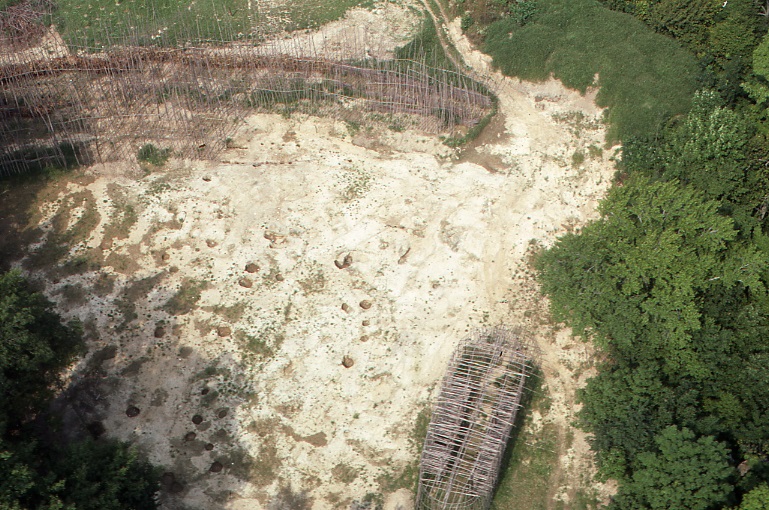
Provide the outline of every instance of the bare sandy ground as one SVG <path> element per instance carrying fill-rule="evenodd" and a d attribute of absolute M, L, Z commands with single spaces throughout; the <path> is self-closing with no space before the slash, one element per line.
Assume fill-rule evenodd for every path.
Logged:
<path fill-rule="evenodd" d="M 368 57 L 383 59 L 392 58 L 394 48 L 405 45 L 421 25 L 421 17 L 411 5 L 411 0 L 394 2 L 388 1 L 377 2 L 372 9 L 354 8 L 348 11 L 342 19 L 325 24 L 317 30 L 283 33 L 277 31 L 265 43 L 254 47 L 255 51 L 269 54 L 277 52 L 300 56 L 319 57 L 340 60 Z M 274 27 L 285 26 L 287 20 L 279 17 L 271 22 Z"/>
<path fill-rule="evenodd" d="M 73 255 L 99 249 L 105 261 L 102 271 L 115 279 L 112 291 L 97 291 L 98 272 L 64 278 L 50 290 L 54 297 L 68 285 L 85 287 L 88 297 L 81 305 L 61 304 L 99 334 L 91 352 L 115 344 L 115 356 L 101 365 L 105 375 L 116 379 L 105 391 L 104 425 L 111 436 L 135 441 L 184 483 L 184 491 L 166 498 L 171 509 L 179 502 L 198 508 L 265 508 L 282 485 L 308 491 L 313 508 L 342 508 L 370 493 L 385 493 L 388 508 L 410 505 L 408 490 L 387 494 L 384 488 L 415 460 L 414 425 L 418 413 L 427 406 L 456 342 L 471 329 L 488 324 L 525 324 L 537 335 L 541 318 L 528 314 L 539 302 L 526 259 L 533 244 L 549 245 L 558 234 L 591 218 L 612 172 L 606 153 L 575 167 L 570 163 L 575 148 L 600 143 L 602 133 L 595 123 L 578 131 L 561 118 L 583 99 L 553 83 L 524 86 L 512 107 L 502 100 L 506 126 L 473 152 L 500 157 L 506 169 L 493 173 L 473 162 L 458 162 L 436 138 L 413 132 L 374 131 L 351 134 L 347 125 L 328 119 L 260 115 L 250 118 L 221 163 L 184 163 L 139 178 L 129 166 L 93 167 L 91 183 L 70 186 L 58 199 L 43 206 L 43 226 L 77 192 L 97 208 L 99 222 L 85 246 L 73 247 Z M 558 372 L 565 361 L 584 362 L 584 348 L 562 334 L 553 339 L 540 339 L 560 419 L 570 420 L 571 374 Z M 193 310 L 183 316 L 170 314 L 166 302 L 190 279 L 207 285 Z M 129 206 L 137 219 L 122 232 L 124 239 L 105 239 L 103 233 Z M 120 301 L 129 295 L 138 316 L 124 331 Z M 220 394 L 210 403 L 200 394 L 205 387 Z M 132 404 L 142 411 L 131 419 L 123 411 Z M 222 473 L 207 472 L 214 460 L 224 464 Z M 349 253 L 353 263 L 343 270 L 336 267 Z M 73 225 L 86 206 L 71 208 Z M 249 262 L 260 266 L 252 274 L 245 270 Z M 141 280 L 149 282 L 141 292 L 133 292 Z M 190 421 L 196 413 L 204 419 L 197 425 Z M 594 120 L 598 110 L 582 112 Z M 355 364 L 342 366 L 345 355 Z M 198 437 L 184 442 L 189 431 Z"/>
<path fill-rule="evenodd" d="M 46 32 L 38 43 L 32 47 L 22 50 L 0 51 L 0 65 L 6 65 L 19 64 L 42 59 L 64 57 L 70 54 L 68 49 L 60 35 L 54 26 L 51 26 Z"/>
<path fill-rule="evenodd" d="M 90 336 L 90 354 L 73 373 L 76 383 L 99 378 L 88 395 L 88 419 L 101 419 L 109 436 L 135 441 L 152 459 L 168 468 L 162 499 L 165 508 L 257 509 L 306 507 L 316 509 L 345 508 L 369 495 L 381 495 L 385 509 L 410 508 L 412 497 L 402 476 L 416 465 L 415 421 L 429 405 L 455 344 L 472 329 L 491 324 L 524 325 L 538 343 L 553 404 L 547 416 L 535 416 L 534 424 L 554 420 L 566 435 L 574 416 L 574 391 L 589 373 L 590 349 L 564 331 L 553 333 L 529 263 L 531 251 L 592 218 L 613 172 L 598 109 L 590 100 L 554 81 L 532 84 L 495 76 L 501 114 L 473 145 L 460 154 L 444 146 L 437 137 L 409 130 L 398 132 L 378 124 L 359 127 L 328 119 L 300 116 L 256 115 L 249 118 L 219 162 L 174 161 L 145 173 L 132 163 L 97 166 L 39 205 L 39 227 L 46 231 L 64 216 L 73 230 L 88 216 L 95 220 L 84 242 L 71 248 L 69 256 L 97 259 L 102 267 L 53 281 L 47 290 L 69 316 L 82 319 Z M 592 468 L 585 438 L 577 433 L 568 450 L 560 452 L 565 485 L 554 489 L 554 498 L 566 501 Z M 472 66 L 490 76 L 489 64 L 455 32 L 450 36 Z M 137 417 L 125 415 L 130 405 L 140 409 Z"/>

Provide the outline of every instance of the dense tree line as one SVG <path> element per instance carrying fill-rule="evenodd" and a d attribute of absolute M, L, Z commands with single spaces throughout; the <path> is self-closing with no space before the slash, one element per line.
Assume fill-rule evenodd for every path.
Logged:
<path fill-rule="evenodd" d="M 530 0 L 457 0 L 458 14 L 464 14 L 463 27 L 472 37 L 483 38 L 485 47 L 503 73 L 542 80 L 552 73 L 568 86 L 584 90 L 598 73 L 599 105 L 608 107 L 610 141 L 620 140 L 623 147 L 615 184 L 600 206 L 600 218 L 579 231 L 565 235 L 537 258 L 539 281 L 550 299 L 552 316 L 598 346 L 598 373 L 581 392 L 580 426 L 591 433 L 601 477 L 619 481 L 618 492 L 609 505 L 613 509 L 769 510 L 769 139 L 769 2 L 760 0 Z"/>
<path fill-rule="evenodd" d="M 683 44 L 700 59 L 703 72 L 702 78 L 703 86 L 717 89 L 730 104 L 746 93 L 741 85 L 752 72 L 752 60 L 754 50 L 766 32 L 768 4 L 752 0 L 600 0 L 612 9 L 629 13 L 641 20 L 654 30 L 674 38 Z"/>
<path fill-rule="evenodd" d="M 539 278 L 544 292 L 550 296 L 553 316 L 596 343 L 602 353 L 598 373 L 581 393 L 580 425 L 591 433 L 601 476 L 618 480 L 620 489 L 609 508 L 769 510 L 769 146 L 766 109 L 769 99 L 769 38 L 765 19 L 753 1 L 615 1 L 605 2 L 638 17 L 654 29 L 679 39 L 701 59 L 704 87 L 694 95 L 689 113 L 669 120 L 659 132 L 625 140 L 617 181 L 600 207 L 600 219 L 562 238 L 538 258 Z"/>
<path fill-rule="evenodd" d="M 612 133 L 618 134 L 623 146 L 616 183 L 600 207 L 600 219 L 562 238 L 538 258 L 539 280 L 550 299 L 553 316 L 596 344 L 600 351 L 597 374 L 581 392 L 580 426 L 591 433 L 601 476 L 619 481 L 619 490 L 609 506 L 616 509 L 769 509 L 769 154 L 769 2 L 749 0 L 601 0 L 604 10 L 593 0 L 499 0 L 495 2 L 456 2 L 467 13 L 462 25 L 472 34 L 484 36 L 486 47 L 504 72 L 537 79 L 553 73 L 568 85 L 583 89 L 596 72 Z M 682 76 L 696 76 L 694 94 L 678 83 L 673 88 L 688 94 L 682 110 L 654 108 L 650 93 L 666 100 L 673 98 L 671 62 Z M 697 72 L 670 47 L 660 59 L 662 44 L 637 32 L 636 21 L 687 50 L 698 68 Z M 634 123 L 630 110 L 648 121 Z M 643 83 L 654 83 L 652 92 L 644 90 Z M 488 28 L 474 22 L 490 19 Z"/>
<path fill-rule="evenodd" d="M 61 385 L 60 374 L 84 349 L 78 323 L 64 324 L 44 296 L 33 291 L 28 282 L 15 271 L 0 275 L 0 473 L 0 510 L 21 510 L 30 509 L 57 510 L 156 509 L 155 493 L 158 488 L 159 475 L 156 468 L 140 457 L 136 450 L 123 443 L 101 439 L 64 443 L 56 432 L 56 417 L 47 413 L 47 408 L 56 388 Z"/>

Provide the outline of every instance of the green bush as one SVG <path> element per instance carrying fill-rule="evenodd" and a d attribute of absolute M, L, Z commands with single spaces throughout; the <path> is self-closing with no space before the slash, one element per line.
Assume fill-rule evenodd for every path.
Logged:
<path fill-rule="evenodd" d="M 474 20 L 472 16 L 468 14 L 466 14 L 461 17 L 461 29 L 464 33 L 465 32 L 474 24 Z"/>
<path fill-rule="evenodd" d="M 585 159 L 585 154 L 582 150 L 577 150 L 573 153 L 572 158 L 572 166 L 574 167 L 578 167 L 584 163 Z"/>
<path fill-rule="evenodd" d="M 171 155 L 171 148 L 160 149 L 150 143 L 149 143 L 142 146 L 137 153 L 137 161 L 149 163 L 156 166 L 161 166 L 165 164 Z"/>
<path fill-rule="evenodd" d="M 525 25 L 534 17 L 538 10 L 537 2 L 532 1 L 514 1 L 509 7 L 509 17 L 521 26 Z"/>
<path fill-rule="evenodd" d="M 608 142 L 615 142 L 631 136 L 652 136 L 670 117 L 686 113 L 696 86 L 697 66 L 694 58 L 676 42 L 651 31 L 640 21 L 629 15 L 607 9 L 596 0 L 540 0 L 536 14 L 524 27 L 516 19 L 506 18 L 488 26 L 485 48 L 503 73 L 531 80 L 545 80 L 552 74 L 567 86 L 583 91 L 596 84 L 601 88 L 596 99 L 599 105 L 608 108 L 606 119 L 609 123 Z"/>

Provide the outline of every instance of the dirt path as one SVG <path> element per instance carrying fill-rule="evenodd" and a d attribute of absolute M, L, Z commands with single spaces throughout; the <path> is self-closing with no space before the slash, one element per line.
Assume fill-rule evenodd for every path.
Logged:
<path fill-rule="evenodd" d="M 535 422 L 542 419 L 558 424 L 558 448 L 559 464 L 551 475 L 552 490 L 548 508 L 554 508 L 562 503 L 569 504 L 579 490 L 592 493 L 604 501 L 611 490 L 608 486 L 593 483 L 590 476 L 594 471 L 593 457 L 584 433 L 571 425 L 576 417 L 576 390 L 584 385 L 587 378 L 592 375 L 592 351 L 590 346 L 573 339 L 567 329 L 556 330 L 548 321 L 547 301 L 542 298 L 537 285 L 527 267 L 520 265 L 515 273 L 526 275 L 515 282 L 517 288 L 507 290 L 518 297 L 518 315 L 540 318 L 539 324 L 528 321 L 540 347 L 546 387 L 554 403 L 545 417 L 535 417 Z M 537 85 L 504 76 L 492 67 L 491 57 L 475 49 L 461 31 L 459 17 L 451 21 L 441 2 L 436 2 L 440 12 L 435 13 L 429 0 L 419 0 L 436 25 L 436 30 L 445 52 L 456 66 L 474 79 L 482 83 L 498 96 L 501 119 L 511 119 L 507 132 L 514 138 L 510 143 L 514 146 L 516 130 L 515 119 L 534 117 L 526 102 L 534 91 L 536 101 L 545 103 L 534 106 L 549 110 L 547 102 L 558 96 L 563 86 L 553 80 Z M 598 112 L 595 102 L 596 90 L 592 90 L 582 97 L 571 96 L 570 112 Z M 489 154 L 484 154 L 482 141 L 470 146 L 470 153 L 464 156 L 464 160 L 481 164 L 489 169 L 500 162 L 495 158 L 489 161 Z M 569 115 L 559 97 L 554 103 L 559 103 L 552 115 Z M 486 140 L 495 133 L 499 138 L 505 132 L 498 126 L 481 136 Z M 540 136 L 548 130 L 548 126 L 529 123 L 528 129 L 541 129 Z M 572 129 L 579 130 L 582 119 L 572 116 Z M 603 147 L 603 140 L 596 138 L 596 147 Z"/>

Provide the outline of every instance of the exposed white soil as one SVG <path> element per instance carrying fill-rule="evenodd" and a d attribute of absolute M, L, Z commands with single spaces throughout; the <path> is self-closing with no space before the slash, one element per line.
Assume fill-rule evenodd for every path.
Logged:
<path fill-rule="evenodd" d="M 408 7 L 413 3 L 407 0 L 403 2 L 378 1 L 372 9 L 356 8 L 349 10 L 342 19 L 322 25 L 321 29 L 282 33 L 270 36 L 268 41 L 255 47 L 256 51 L 265 53 L 285 53 L 296 56 L 319 57 L 338 60 L 355 59 L 366 57 L 382 59 L 392 58 L 394 48 L 405 45 L 420 27 L 422 20 L 417 9 Z M 285 25 L 288 20 L 277 17 L 271 25 L 277 28 Z"/>
<path fill-rule="evenodd" d="M 70 53 L 64 41 L 54 26 L 52 25 L 34 46 L 24 49 L 13 49 L 9 51 L 0 51 L 0 65 L 5 65 L 20 64 L 43 59 L 48 59 L 68 56 Z"/>
<path fill-rule="evenodd" d="M 97 257 L 102 269 L 51 281 L 48 292 L 68 315 L 82 319 L 90 333 L 90 354 L 74 372 L 73 381 L 83 381 L 86 367 L 99 369 L 98 394 L 90 394 L 91 415 L 103 420 L 108 436 L 135 441 L 155 461 L 173 472 L 180 485 L 162 495 L 164 508 L 280 509 L 276 494 L 286 485 L 310 498 L 309 509 L 346 508 L 369 493 L 383 493 L 386 509 L 410 508 L 413 494 L 391 482 L 415 462 L 414 426 L 418 413 L 428 407 L 457 341 L 473 329 L 493 324 L 524 325 L 539 345 L 553 407 L 547 417 L 567 429 L 574 416 L 574 392 L 588 374 L 589 348 L 565 332 L 553 333 L 529 263 L 530 252 L 596 216 L 596 206 L 611 182 L 613 151 L 603 148 L 602 112 L 587 98 L 553 80 L 538 85 L 498 77 L 500 118 L 462 155 L 444 146 L 437 137 L 413 131 L 394 132 L 382 126 L 355 128 L 329 118 L 259 114 L 249 118 L 219 162 L 174 161 L 145 175 L 130 162 L 89 168 L 88 177 L 39 205 L 42 230 L 58 214 L 68 214 L 70 227 L 91 210 L 99 220 L 84 244 L 72 247 L 71 256 Z M 583 435 L 577 436 L 561 460 L 568 481 L 555 495 L 565 501 L 592 467 Z M 206 285 L 190 313 L 171 315 L 166 302 L 191 282 Z M 84 290 L 79 300 L 67 299 L 67 288 Z M 136 306 L 136 320 L 125 322 L 126 307 Z M 128 405 L 141 409 L 137 417 L 126 417 Z M 208 472 L 214 461 L 222 462 L 222 472 Z M 352 260 L 348 268 L 337 268 L 347 254 Z M 484 60 L 467 46 L 464 56 Z M 584 162 L 573 158 L 576 150 L 585 154 Z M 115 286 L 103 285 L 105 274 Z"/>
<path fill-rule="evenodd" d="M 529 84 L 516 99 L 520 115 L 513 117 L 502 97 L 507 128 L 479 150 L 500 155 L 508 169 L 497 174 L 471 162 L 457 163 L 436 138 L 413 132 L 364 132 L 351 136 L 346 125 L 329 119 L 259 115 L 251 117 L 220 164 L 183 163 L 137 179 L 129 166 L 96 166 L 90 185 L 71 185 L 65 193 L 86 192 L 101 219 L 83 250 L 100 250 L 106 261 L 102 271 L 116 276 L 115 290 L 101 297 L 91 290 L 96 273 L 62 279 L 50 292 L 71 284 L 87 287 L 89 299 L 68 311 L 99 332 L 91 351 L 117 343 L 116 356 L 102 365 L 106 374 L 121 377 L 106 397 L 105 425 L 109 435 L 135 441 L 185 483 L 185 491 L 168 499 L 203 508 L 263 508 L 282 484 L 309 491 L 314 508 L 336 508 L 380 490 L 381 477 L 398 473 L 416 459 L 412 437 L 416 416 L 429 402 L 457 340 L 483 324 L 525 324 L 536 334 L 540 318 L 523 316 L 539 300 L 525 260 L 532 243 L 550 244 L 558 233 L 591 217 L 613 171 L 603 156 L 575 168 L 570 163 L 575 147 L 601 142 L 601 129 L 581 130 L 581 139 L 552 114 L 567 111 L 579 95 L 547 83 L 541 90 Z M 173 317 L 162 308 L 186 278 L 208 283 L 194 312 Z M 239 450 L 270 466 L 266 474 L 207 472 L 212 462 Z M 139 317 L 126 332 L 114 332 L 124 319 L 116 303 L 131 282 L 155 276 L 159 279 L 134 300 Z M 103 239 L 102 231 L 129 204 L 138 218 L 121 239 Z M 573 357 L 576 365 L 585 353 L 566 336 L 555 339 L 574 348 L 555 355 L 545 349 L 544 363 L 551 368 Z M 248 356 L 239 333 L 263 340 L 277 351 L 271 356 Z M 201 403 L 203 387 L 235 393 L 206 406 Z M 199 441 L 217 443 L 211 453 L 183 442 L 184 435 L 195 430 Z M 226 318 L 219 307 L 243 306 L 243 317 Z M 565 404 L 556 380 L 551 385 L 556 406 Z M 142 409 L 139 417 L 129 418 L 123 413 L 129 404 Z M 206 367 L 228 368 L 230 375 L 205 374 Z M 349 253 L 353 263 L 344 270 L 334 265 Z M 225 419 L 215 418 L 220 407 L 230 409 Z M 161 339 L 154 336 L 158 324 L 168 332 Z M 247 263 L 257 263 L 259 272 L 246 273 Z M 205 418 L 197 427 L 190 421 L 195 413 Z M 253 281 L 250 289 L 238 284 L 245 276 Z M 349 369 L 341 365 L 345 355 L 355 362 Z M 44 206 L 51 216 L 58 208 L 51 202 Z M 359 305 L 366 299 L 373 304 L 367 311 Z M 231 328 L 219 337 L 219 325 Z"/>

